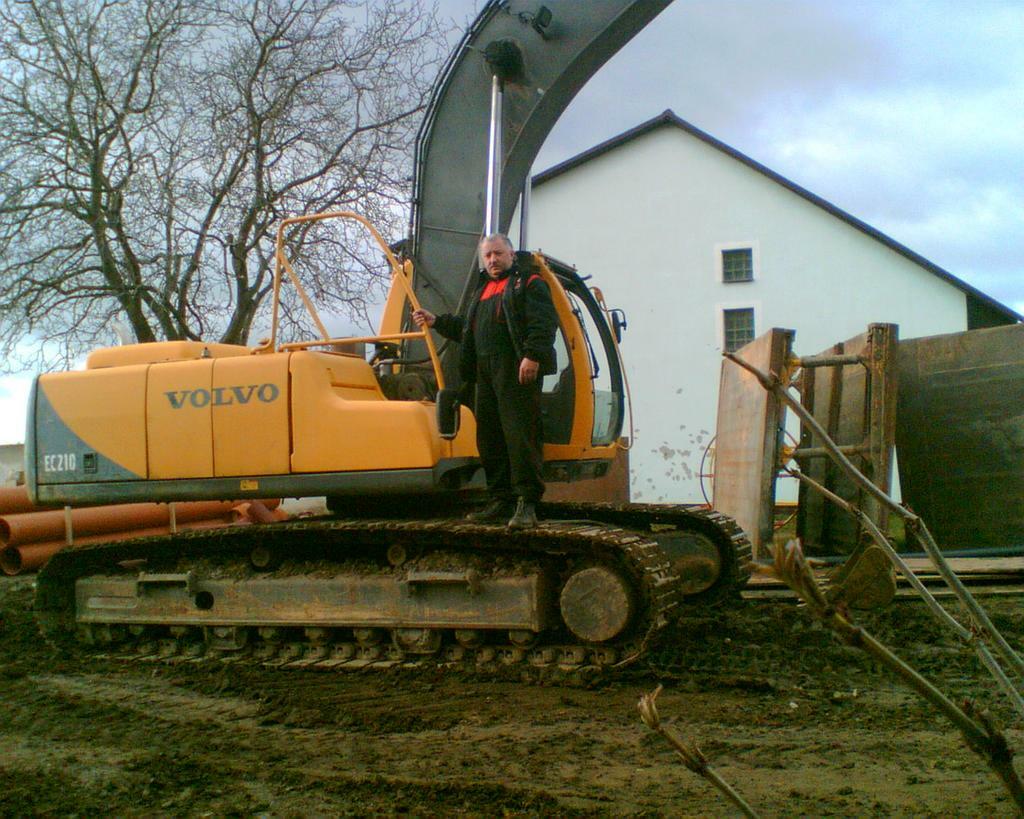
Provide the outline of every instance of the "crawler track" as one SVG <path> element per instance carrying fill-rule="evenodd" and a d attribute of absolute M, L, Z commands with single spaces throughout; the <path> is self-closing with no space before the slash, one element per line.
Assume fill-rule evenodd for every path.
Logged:
<path fill-rule="evenodd" d="M 680 602 L 682 586 L 673 571 L 673 559 L 657 541 L 664 531 L 694 533 L 713 540 L 720 552 L 720 578 L 695 598 L 712 602 L 738 590 L 747 578 L 742 568 L 750 547 L 733 522 L 715 513 L 686 507 L 628 505 L 550 504 L 542 507 L 546 520 L 536 529 L 520 532 L 453 519 L 426 520 L 317 518 L 270 525 L 197 532 L 68 550 L 58 554 L 38 576 L 35 612 L 46 637 L 54 642 L 85 641 L 118 658 L 173 663 L 206 661 L 257 663 L 266 666 L 340 671 L 402 667 L 452 667 L 536 677 L 587 677 L 594 672 L 634 662 L 645 654 Z M 188 627 L 118 622 L 81 624 L 76 612 L 75 584 L 81 577 L 122 580 L 137 575 L 180 577 L 193 570 L 200 578 L 231 578 L 232 582 L 281 577 L 323 577 L 342 570 L 349 576 L 375 576 L 402 582 L 419 556 L 441 557 L 477 567 L 482 578 L 530 573 L 564 579 L 575 566 L 609 565 L 629 581 L 637 606 L 629 627 L 613 639 L 596 644 L 576 639 L 564 626 L 546 629 L 532 641 L 514 640 L 511 632 L 489 631 L 479 645 L 458 640 L 451 628 L 438 638 L 435 651 L 408 651 L 396 641 L 367 641 L 343 622 L 294 624 L 282 629 L 256 612 L 245 624 L 221 625 L 212 611 L 206 621 L 200 612 Z M 256 547 L 281 559 L 273 572 L 257 572 L 249 563 Z M 235 644 L 225 650 L 224 635 Z M 404 559 L 388 561 L 397 551 Z"/>

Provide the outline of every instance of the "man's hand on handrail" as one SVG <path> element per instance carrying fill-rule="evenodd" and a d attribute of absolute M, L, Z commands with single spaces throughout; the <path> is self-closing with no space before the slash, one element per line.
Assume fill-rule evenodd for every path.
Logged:
<path fill-rule="evenodd" d="M 436 315 L 425 309 L 422 308 L 412 311 L 412 318 L 416 325 L 422 329 L 425 325 L 428 328 L 433 327 L 436 320 Z"/>

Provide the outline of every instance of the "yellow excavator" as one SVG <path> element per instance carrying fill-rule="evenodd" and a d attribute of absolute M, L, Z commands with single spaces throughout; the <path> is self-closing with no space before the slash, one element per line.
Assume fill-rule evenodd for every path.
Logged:
<path fill-rule="evenodd" d="M 510 215 L 543 137 L 584 80 L 668 2 L 601 1 L 592 3 L 489 3 L 442 71 L 418 141 L 413 215 L 406 255 L 397 255 L 366 219 L 354 213 L 319 214 L 284 220 L 278 230 L 271 337 L 254 347 L 183 340 L 94 350 L 83 371 L 41 375 L 33 389 L 26 447 L 28 487 L 36 502 L 68 504 L 326 496 L 331 514 L 260 526 L 191 532 L 63 550 L 38 575 L 36 609 L 45 633 L 162 657 L 230 655 L 269 664 L 337 668 L 404 662 L 586 669 L 619 665 L 640 658 L 683 599 L 709 602 L 735 593 L 745 580 L 749 543 L 731 520 L 708 510 L 680 505 L 544 504 L 538 528 L 522 531 L 466 522 L 462 516 L 483 485 L 472 412 L 459 401 L 454 351 L 412 324 L 409 313 L 422 305 L 434 311 L 465 309 L 475 275 L 475 247 L 482 233 L 509 230 Z M 619 341 L 624 322 L 573 269 L 543 255 L 521 251 L 549 285 L 559 320 L 557 372 L 542 385 L 545 469 L 550 479 L 566 481 L 603 475 L 616 454 L 626 412 Z M 286 254 L 287 231 L 305 221 L 355 220 L 378 245 L 391 270 L 391 288 L 376 336 L 332 339 L 302 284 L 299 265 Z M 302 302 L 321 336 L 291 343 L 278 339 L 282 288 L 288 286 Z M 466 156 L 487 156 L 485 181 L 464 172 Z"/>

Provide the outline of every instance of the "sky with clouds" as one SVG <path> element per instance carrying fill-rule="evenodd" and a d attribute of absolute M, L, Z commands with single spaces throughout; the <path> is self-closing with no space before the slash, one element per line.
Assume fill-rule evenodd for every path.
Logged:
<path fill-rule="evenodd" d="M 666 109 L 876 228 L 1020 313 L 1024 313 L 1024 4 L 1019 0 L 676 0 L 616 56 L 584 88 L 552 132 L 533 169 L 538 172 L 654 116 Z M 22 440 L 26 379 L 0 379 L 0 444 Z M 473 0 L 438 0 L 440 14 L 461 27 L 484 4 Z"/>
<path fill-rule="evenodd" d="M 692 124 L 847 211 L 1017 311 L 1024 312 L 1024 4 L 1018 0 L 913 0 L 676 0 L 602 69 L 570 106 L 538 156 L 537 172 L 669 109 Z M 441 11 L 461 24 L 483 4 L 471 0 L 441 0 Z"/>

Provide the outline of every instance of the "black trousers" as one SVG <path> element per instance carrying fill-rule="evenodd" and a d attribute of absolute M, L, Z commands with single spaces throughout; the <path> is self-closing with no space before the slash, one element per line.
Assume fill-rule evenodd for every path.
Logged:
<path fill-rule="evenodd" d="M 475 414 L 477 426 L 477 445 L 484 467 L 489 494 L 495 499 L 510 500 L 518 496 L 531 503 L 539 502 L 543 494 L 543 443 L 541 421 L 541 378 L 526 386 L 518 382 L 519 360 L 510 351 L 478 358 Z"/>

